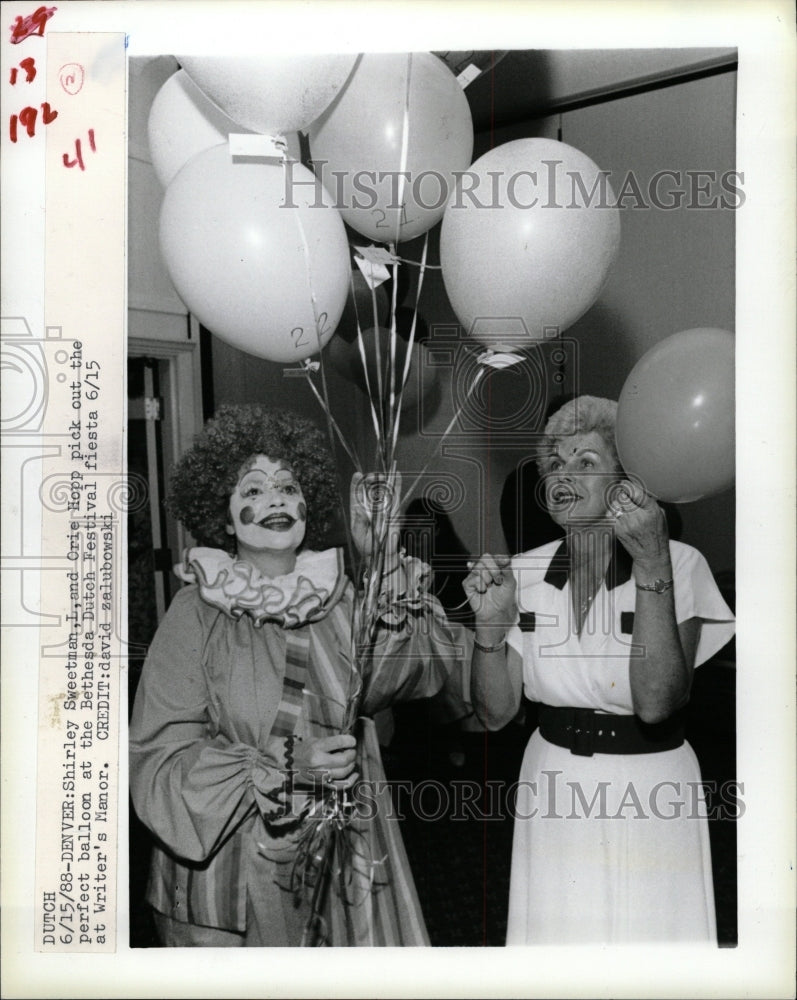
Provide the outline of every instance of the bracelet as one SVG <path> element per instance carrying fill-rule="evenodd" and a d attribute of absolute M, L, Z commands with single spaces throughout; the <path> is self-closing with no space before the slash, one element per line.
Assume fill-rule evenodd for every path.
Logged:
<path fill-rule="evenodd" d="M 491 653 L 502 649 L 506 644 L 506 635 L 497 643 L 489 646 L 481 643 L 474 636 L 474 646 L 482 652 L 487 653 Z"/>
<path fill-rule="evenodd" d="M 665 580 L 658 578 L 650 584 L 644 584 L 636 583 L 636 589 L 646 591 L 654 592 L 658 594 L 664 593 L 673 587 L 673 579 Z"/>

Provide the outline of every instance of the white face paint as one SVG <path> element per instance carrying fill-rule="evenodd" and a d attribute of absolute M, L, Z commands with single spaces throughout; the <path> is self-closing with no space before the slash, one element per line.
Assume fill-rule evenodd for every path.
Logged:
<path fill-rule="evenodd" d="M 304 539 L 306 528 L 306 505 L 301 488 L 293 473 L 290 464 L 282 460 L 274 461 L 263 455 L 257 455 L 243 467 L 237 484 L 230 498 L 229 506 L 231 525 L 229 529 L 236 537 L 239 557 L 245 558 L 247 553 L 282 554 L 296 551 Z"/>
<path fill-rule="evenodd" d="M 562 527 L 579 523 L 593 523 L 604 519 L 608 512 L 608 501 L 612 493 L 612 487 L 621 478 L 614 460 L 600 434 L 595 431 L 560 439 L 554 450 L 544 461 L 546 506 L 553 520 Z"/>

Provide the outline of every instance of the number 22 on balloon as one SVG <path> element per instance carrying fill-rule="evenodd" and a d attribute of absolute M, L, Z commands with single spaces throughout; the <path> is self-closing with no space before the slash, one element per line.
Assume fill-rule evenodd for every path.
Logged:
<path fill-rule="evenodd" d="M 311 346 L 310 334 L 302 326 L 298 326 L 291 329 L 290 334 L 293 348 L 303 348 Z M 317 332 L 319 340 L 323 339 L 329 331 L 328 326 L 328 316 L 327 312 L 323 312 L 318 316 Z"/>

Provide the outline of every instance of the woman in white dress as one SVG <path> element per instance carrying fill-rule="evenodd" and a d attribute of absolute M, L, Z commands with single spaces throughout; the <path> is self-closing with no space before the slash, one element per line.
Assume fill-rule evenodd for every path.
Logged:
<path fill-rule="evenodd" d="M 692 547 L 668 539 L 665 515 L 654 499 L 622 473 L 614 443 L 616 403 L 584 395 L 564 405 L 547 423 L 538 457 L 549 515 L 564 529 L 565 538 L 510 559 L 483 555 L 464 584 L 477 619 L 471 685 L 476 714 L 487 728 L 499 729 L 517 714 L 522 693 L 540 705 L 540 725 L 530 739 L 521 768 L 516 803 L 507 944 L 598 942 L 717 941 L 707 817 L 697 758 L 683 738 L 681 711 L 688 701 L 694 667 L 713 656 L 733 635 L 733 618 L 702 555 Z"/>

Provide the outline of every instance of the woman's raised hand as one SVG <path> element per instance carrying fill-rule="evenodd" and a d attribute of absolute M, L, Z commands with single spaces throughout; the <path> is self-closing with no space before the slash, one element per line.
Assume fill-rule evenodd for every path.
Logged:
<path fill-rule="evenodd" d="M 616 488 L 611 506 L 616 535 L 635 563 L 640 567 L 657 571 L 661 566 L 669 563 L 669 539 L 666 518 L 663 510 L 652 496 L 644 490 L 640 484 L 624 479 Z"/>
<path fill-rule="evenodd" d="M 469 563 L 470 572 L 463 582 L 463 587 L 475 616 L 476 629 L 490 628 L 500 628 L 505 632 L 515 622 L 517 610 L 515 576 L 511 569 L 509 556 L 485 554 L 474 563 Z"/>
<path fill-rule="evenodd" d="M 296 779 L 299 784 L 310 784 L 323 783 L 341 789 L 350 788 L 360 776 L 354 771 L 356 754 L 356 738 L 349 734 L 340 734 L 311 740 L 296 741 L 293 747 L 293 768 L 296 772 Z"/>

